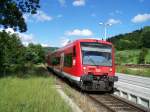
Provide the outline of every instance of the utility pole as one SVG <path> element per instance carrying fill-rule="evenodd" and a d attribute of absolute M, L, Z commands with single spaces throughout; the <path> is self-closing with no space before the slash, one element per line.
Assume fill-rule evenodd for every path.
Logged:
<path fill-rule="evenodd" d="M 108 23 L 104 23 L 100 22 L 99 25 L 103 25 L 104 27 L 104 40 L 108 39 L 107 38 L 107 28 L 108 26 L 112 26 L 112 24 Z"/>

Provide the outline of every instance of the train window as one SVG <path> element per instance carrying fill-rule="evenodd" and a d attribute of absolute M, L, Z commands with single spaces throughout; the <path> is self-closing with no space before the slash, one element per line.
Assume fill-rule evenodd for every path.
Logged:
<path fill-rule="evenodd" d="M 76 54 L 76 47 L 74 45 L 73 50 L 73 55 L 75 58 Z"/>
<path fill-rule="evenodd" d="M 112 66 L 112 46 L 110 45 L 100 43 L 92 42 L 81 42 L 82 57 L 83 61 L 82 59 L 83 62 L 81 62 L 85 65 L 101 66 Z"/>
<path fill-rule="evenodd" d="M 71 67 L 72 65 L 72 54 L 66 54 L 64 57 L 64 66 Z"/>
<path fill-rule="evenodd" d="M 104 44 L 96 42 L 82 42 L 80 43 L 82 47 L 90 47 L 88 46 L 92 47 L 103 48 L 112 48 L 112 45 Z"/>
<path fill-rule="evenodd" d="M 52 65 L 59 65 L 60 63 L 60 57 L 53 57 L 52 60 Z"/>

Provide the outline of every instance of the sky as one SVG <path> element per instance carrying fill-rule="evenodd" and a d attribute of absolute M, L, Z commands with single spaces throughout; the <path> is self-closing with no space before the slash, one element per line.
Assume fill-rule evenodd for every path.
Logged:
<path fill-rule="evenodd" d="M 106 27 L 107 31 L 106 37 L 109 38 L 116 35 L 131 32 L 135 30 L 143 28 L 145 26 L 150 26 L 150 0 L 40 0 L 40 4 L 41 8 L 36 12 L 38 13 L 34 15 L 24 14 L 24 17 L 28 27 L 28 31 L 22 34 L 18 33 L 22 36 L 22 40 L 25 45 L 26 45 L 31 42 L 35 43 L 39 43 L 43 46 L 53 46 L 59 47 L 63 46 L 70 40 L 72 41 L 81 38 L 95 38 L 100 39 L 104 38 L 104 27 Z M 99 24 L 102 23 L 104 24 Z"/>

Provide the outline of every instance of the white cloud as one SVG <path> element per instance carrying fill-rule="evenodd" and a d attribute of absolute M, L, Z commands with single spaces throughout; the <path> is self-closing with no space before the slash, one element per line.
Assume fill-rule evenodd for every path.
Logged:
<path fill-rule="evenodd" d="M 120 24 L 122 22 L 120 20 L 116 20 L 112 18 L 110 19 L 105 23 L 113 25 L 116 24 Z"/>
<path fill-rule="evenodd" d="M 37 14 L 33 15 L 33 19 L 34 18 L 38 21 L 42 21 L 40 22 L 47 21 L 51 21 L 52 19 L 52 17 L 47 15 L 47 14 L 42 11 L 38 11 Z"/>
<path fill-rule="evenodd" d="M 40 44 L 42 45 L 40 46 L 47 47 L 50 45 L 43 43 L 39 43 L 35 42 L 34 37 L 36 37 L 32 34 L 28 34 L 24 33 L 16 32 L 11 28 L 4 29 L 0 28 L 0 31 L 4 30 L 8 33 L 13 34 L 17 34 L 22 42 L 24 44 L 22 45 L 28 46 L 29 43 Z"/>
<path fill-rule="evenodd" d="M 73 0 L 75 1 L 71 4 L 74 6 L 84 6 L 85 4 L 85 0 Z"/>
<path fill-rule="evenodd" d="M 139 14 L 132 18 L 131 21 L 134 23 L 139 23 L 143 22 L 148 21 L 150 20 L 150 14 L 145 14 L 147 13 L 143 14 Z"/>
<path fill-rule="evenodd" d="M 4 30 L 8 33 L 12 34 L 16 32 L 11 28 L 7 28 L 7 29 L 0 28 L 0 32 Z"/>
<path fill-rule="evenodd" d="M 8 28 L 6 29 L 5 30 L 5 31 L 11 34 L 15 34 L 14 33 L 18 35 L 24 45 L 26 46 L 30 43 L 32 42 L 33 43 L 34 42 L 33 38 L 34 40 L 34 35 L 32 34 L 28 34 L 17 32 L 15 32 L 12 28 Z M 5 29 L 0 29 L 0 31 L 4 30 Z"/>
<path fill-rule="evenodd" d="M 16 35 L 17 33 L 20 38 L 23 44 L 26 46 L 30 43 L 34 43 L 34 35 L 32 34 L 27 34 L 16 32 Z"/>
<path fill-rule="evenodd" d="M 50 20 L 54 19 L 52 17 L 48 15 L 44 12 L 40 10 L 38 11 L 37 12 L 37 13 L 33 15 L 26 14 L 24 15 L 23 16 L 26 21 L 32 22 L 36 20 L 36 22 L 52 21 Z"/>
<path fill-rule="evenodd" d="M 59 4 L 63 7 L 67 6 L 66 5 L 66 0 L 58 0 Z"/>
<path fill-rule="evenodd" d="M 25 20 L 26 21 L 28 21 L 29 15 L 28 14 L 24 14 L 23 17 Z"/>
<path fill-rule="evenodd" d="M 65 37 L 61 37 L 60 40 L 60 45 L 63 46 L 64 46 L 68 44 L 70 40 L 69 39 Z"/>
<path fill-rule="evenodd" d="M 20 37 L 20 39 L 24 42 L 28 42 L 29 43 L 33 42 L 34 35 L 32 34 L 28 34 L 18 33 Z"/>
<path fill-rule="evenodd" d="M 89 36 L 93 35 L 92 31 L 91 31 L 88 29 L 78 30 L 80 29 L 75 29 L 72 31 L 67 31 L 65 34 L 68 36 Z"/>
<path fill-rule="evenodd" d="M 47 44 L 41 43 L 41 46 L 44 47 L 49 47 L 49 45 Z"/>

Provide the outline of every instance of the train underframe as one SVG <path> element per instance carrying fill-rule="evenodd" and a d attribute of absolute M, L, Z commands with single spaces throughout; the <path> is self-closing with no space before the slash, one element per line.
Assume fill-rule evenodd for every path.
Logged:
<path fill-rule="evenodd" d="M 97 76 L 93 75 L 82 75 L 80 79 L 80 81 L 77 81 L 70 79 L 67 77 L 66 78 L 70 80 L 69 81 L 73 82 L 73 83 L 78 85 L 81 89 L 81 90 L 86 91 L 102 91 L 106 92 L 104 91 L 108 92 L 106 91 L 111 92 L 113 92 L 114 86 L 114 82 L 117 81 L 118 81 L 118 77 L 116 76 L 100 75 L 95 75 Z M 58 72 L 57 72 L 51 68 L 47 67 L 48 71 L 51 71 L 55 72 L 55 73 L 63 78 L 64 78 L 62 73 Z"/>
<path fill-rule="evenodd" d="M 116 76 L 101 75 L 96 76 L 92 75 L 85 75 L 81 76 L 81 78 L 79 84 L 80 88 L 85 91 L 113 91 L 114 87 L 114 82 L 117 81 L 118 81 L 118 77 Z"/>

